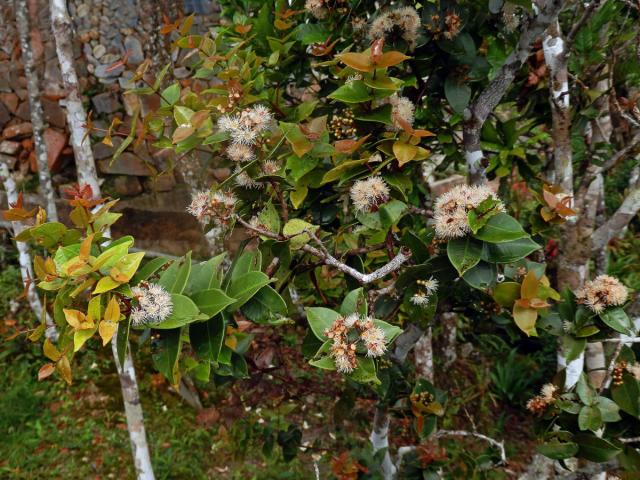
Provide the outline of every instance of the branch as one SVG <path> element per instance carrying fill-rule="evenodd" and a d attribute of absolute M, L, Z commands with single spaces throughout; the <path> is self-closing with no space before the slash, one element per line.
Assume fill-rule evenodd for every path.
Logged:
<path fill-rule="evenodd" d="M 440 430 L 434 435 L 436 438 L 445 437 L 455 436 L 470 437 L 474 437 L 485 441 L 491 445 L 499 450 L 501 460 L 499 464 L 506 464 L 506 453 L 504 445 L 504 440 L 498 441 L 492 438 L 480 433 L 468 431 L 460 430 Z"/>
<path fill-rule="evenodd" d="M 596 177 L 597 175 L 605 172 L 615 167 L 623 160 L 631 154 L 633 154 L 636 148 L 640 147 L 640 132 L 633 137 L 627 145 L 619 150 L 600 166 L 592 164 L 588 167 L 587 171 L 581 183 L 580 190 L 584 190 Z"/>
<path fill-rule="evenodd" d="M 388 263 L 373 272 L 368 274 L 364 274 L 353 268 L 341 262 L 330 254 L 313 232 L 306 231 L 319 245 L 319 249 L 308 244 L 302 245 L 301 250 L 317 257 L 326 265 L 332 266 L 356 279 L 363 285 L 374 282 L 399 269 L 411 256 L 408 250 L 401 248 L 398 254 Z M 236 215 L 236 221 L 249 230 L 266 237 L 280 241 L 286 241 L 293 237 L 291 236 L 280 235 L 260 227 L 252 225 Z"/>
<path fill-rule="evenodd" d="M 589 20 L 595 9 L 600 7 L 600 1 L 594 1 L 588 5 L 587 5 L 581 18 L 575 23 L 567 36 L 567 42 L 569 43 L 573 41 L 581 29 L 586 23 Z"/>
<path fill-rule="evenodd" d="M 628 194 L 619 208 L 608 220 L 593 233 L 592 240 L 592 249 L 596 251 L 605 247 L 614 237 L 618 236 L 629 223 L 636 215 L 640 209 L 640 186 L 636 185 L 632 189 Z"/>
<path fill-rule="evenodd" d="M 482 165 L 483 153 L 480 145 L 481 131 L 483 125 L 489 115 L 499 103 L 512 83 L 519 69 L 529 56 L 534 43 L 557 17 L 564 4 L 565 0 L 549 0 L 535 17 L 528 19 L 524 26 L 516 48 L 508 57 L 496 75 L 465 111 L 465 122 L 463 126 L 463 137 L 465 154 L 471 183 L 482 183 L 485 179 L 485 173 Z"/>

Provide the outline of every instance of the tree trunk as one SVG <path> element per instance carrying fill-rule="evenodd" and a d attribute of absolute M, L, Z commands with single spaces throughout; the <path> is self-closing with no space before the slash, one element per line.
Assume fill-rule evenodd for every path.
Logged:
<path fill-rule="evenodd" d="M 77 171 L 79 185 L 90 185 L 95 197 L 100 197 L 100 187 L 90 142 L 85 138 L 87 118 L 81 99 L 78 80 L 74 65 L 71 38 L 71 22 L 67 12 L 65 0 L 51 0 L 50 5 L 53 31 L 56 43 L 56 48 L 64 85 L 67 95 L 65 104 Z M 128 428 L 137 476 L 138 480 L 153 480 L 154 476 L 145 431 L 139 391 L 129 347 L 126 346 L 124 366 L 119 364 L 117 351 L 117 331 L 111 344 L 122 390 Z"/>
<path fill-rule="evenodd" d="M 433 384 L 434 378 L 433 349 L 432 338 L 432 328 L 430 325 L 424 333 L 416 343 L 414 349 L 414 360 L 416 376 L 417 379 L 425 379 Z"/>
<path fill-rule="evenodd" d="M 43 306 L 37 293 L 34 281 L 32 262 L 28 244 L 24 242 L 16 242 L 19 255 L 18 259 L 20 267 L 21 275 L 26 292 L 26 296 L 31 309 L 36 317 L 40 319 L 43 312 Z M 18 193 L 15 181 L 11 175 L 5 162 L 0 161 L 0 180 L 3 184 L 7 195 L 7 203 L 10 204 L 17 202 L 18 198 Z M 58 335 L 57 330 L 53 321 L 49 315 L 45 311 L 45 323 L 46 327 L 45 334 L 46 338 L 52 341 L 56 340 Z M 11 222 L 11 224 L 14 236 L 16 236 L 25 228 L 20 222 Z"/>
<path fill-rule="evenodd" d="M 41 93 L 39 85 L 38 73 L 35 67 L 31 42 L 29 22 L 29 13 L 26 0 L 15 0 L 15 16 L 19 34 L 22 57 L 27 85 L 30 110 L 30 118 L 33 130 L 33 135 L 40 187 L 42 195 L 45 199 L 47 216 L 50 221 L 59 221 L 55 202 L 55 196 L 49 169 L 47 148 L 44 139 L 44 131 L 43 110 L 40 97 Z"/>
<path fill-rule="evenodd" d="M 389 428 L 389 414 L 386 406 L 378 406 L 375 411 L 372 431 L 370 437 L 370 439 L 374 453 L 378 452 L 379 450 L 386 449 L 381 468 L 384 480 L 390 480 L 394 478 L 396 472 L 396 468 L 391 459 L 389 451 L 389 440 L 388 436 Z"/>

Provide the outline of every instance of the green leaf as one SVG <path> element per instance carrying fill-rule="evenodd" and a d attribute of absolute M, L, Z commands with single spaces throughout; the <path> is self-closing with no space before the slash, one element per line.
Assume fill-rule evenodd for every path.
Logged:
<path fill-rule="evenodd" d="M 283 233 L 285 236 L 292 237 L 289 242 L 290 246 L 293 250 L 299 249 L 310 241 L 310 237 L 308 233 L 304 233 L 305 230 L 315 233 L 320 228 L 296 217 L 288 221 L 283 228 Z"/>
<path fill-rule="evenodd" d="M 606 397 L 600 396 L 597 399 L 597 408 L 599 409 L 601 416 L 603 422 L 616 422 L 622 419 L 619 413 L 620 407 L 612 400 Z"/>
<path fill-rule="evenodd" d="M 502 282 L 504 283 L 497 284 L 493 290 L 493 299 L 501 306 L 507 308 L 511 308 L 516 300 L 520 298 L 521 285 L 516 282 Z"/>
<path fill-rule="evenodd" d="M 179 100 L 180 96 L 181 89 L 179 83 L 175 82 L 163 90 L 161 96 L 161 106 L 172 106 Z"/>
<path fill-rule="evenodd" d="M 273 317 L 277 314 L 282 315 L 286 314 L 287 310 L 287 305 L 283 298 L 270 286 L 268 285 L 261 288 L 255 296 L 242 306 L 242 311 L 244 315 L 252 321 L 258 323 L 268 322 Z"/>
<path fill-rule="evenodd" d="M 123 321 L 119 322 L 118 327 L 116 342 L 118 359 L 120 363 L 120 365 L 124 365 L 124 362 L 127 348 L 129 348 L 130 321 L 131 319 L 127 316 Z"/>
<path fill-rule="evenodd" d="M 640 418 L 640 388 L 637 381 L 633 375 L 625 372 L 623 375 L 623 383 L 619 385 L 614 384 L 611 388 L 611 396 L 616 403 L 623 411 L 636 418 Z"/>
<path fill-rule="evenodd" d="M 160 332 L 154 344 L 156 349 L 152 354 L 152 358 L 155 368 L 167 378 L 173 386 L 178 383 L 178 360 L 181 349 L 181 329 L 177 328 Z"/>
<path fill-rule="evenodd" d="M 173 312 L 165 320 L 158 324 L 151 327 L 155 329 L 173 329 L 188 324 L 192 322 L 209 318 L 209 316 L 201 313 L 196 304 L 189 297 L 179 294 L 172 293 L 171 295 L 173 306 Z"/>
<path fill-rule="evenodd" d="M 599 429 L 602 425 L 602 419 L 600 411 L 597 407 L 589 406 L 584 406 L 580 411 L 578 418 L 578 425 L 581 430 L 588 430 L 595 431 Z"/>
<path fill-rule="evenodd" d="M 352 372 L 347 376 L 358 383 L 370 383 L 379 384 L 380 382 L 376 374 L 376 370 L 375 363 L 373 359 L 369 357 L 358 357 L 357 361 L 357 365 L 353 372 Z"/>
<path fill-rule="evenodd" d="M 398 200 L 394 199 L 380 206 L 379 210 L 380 214 L 380 218 L 383 228 L 388 229 L 397 224 L 402 217 L 405 212 L 407 208 L 406 204 Z"/>
<path fill-rule="evenodd" d="M 586 346 L 587 340 L 584 338 L 580 338 L 580 339 L 569 336 L 565 336 L 563 339 L 563 352 L 567 363 L 577 359 L 584 350 Z"/>
<path fill-rule="evenodd" d="M 582 373 L 579 378 L 578 382 L 576 386 L 576 393 L 584 405 L 590 406 L 595 403 L 596 395 L 595 391 L 588 382 L 586 375 Z"/>
<path fill-rule="evenodd" d="M 603 312 L 599 314 L 600 319 L 609 327 L 616 331 L 624 334 L 633 336 L 633 326 L 629 318 L 622 308 L 617 307 L 613 308 L 608 308 Z"/>
<path fill-rule="evenodd" d="M 269 276 L 259 271 L 251 271 L 232 280 L 227 292 L 229 296 L 237 300 L 227 308 L 227 312 L 233 312 L 243 305 L 256 294 L 259 290 L 270 282 Z"/>
<path fill-rule="evenodd" d="M 393 125 L 391 117 L 392 107 L 389 103 L 379 108 L 370 112 L 362 113 L 356 115 L 355 118 L 361 121 L 374 122 L 381 123 L 387 125 Z"/>
<path fill-rule="evenodd" d="M 562 442 L 557 439 L 553 439 L 553 440 L 537 446 L 537 451 L 541 454 L 549 458 L 556 460 L 561 460 L 574 457 L 579 448 L 577 444 L 573 442 Z"/>
<path fill-rule="evenodd" d="M 480 228 L 474 237 L 485 242 L 496 243 L 502 243 L 529 237 L 520 224 L 516 219 L 505 213 L 498 213 L 490 218 L 484 227 Z"/>
<path fill-rule="evenodd" d="M 205 262 L 201 262 L 192 266 L 191 273 L 189 277 L 185 292 L 189 294 L 200 291 L 215 288 L 220 288 L 221 284 L 221 276 L 220 267 L 226 256 L 226 252 L 209 259 Z"/>
<path fill-rule="evenodd" d="M 74 346 L 73 351 L 76 352 L 81 348 L 86 341 L 90 339 L 97 330 L 97 325 L 96 328 L 79 330 L 75 331 L 73 339 Z"/>
<path fill-rule="evenodd" d="M 141 282 L 141 281 L 146 280 L 150 277 L 167 263 L 170 261 L 165 258 L 159 257 L 151 260 L 141 267 L 131 279 L 130 284 L 135 286 Z"/>
<path fill-rule="evenodd" d="M 158 283 L 166 289 L 170 293 L 182 294 L 185 288 L 191 271 L 191 251 L 183 257 L 173 262 L 163 273 L 160 277 Z"/>
<path fill-rule="evenodd" d="M 221 315 L 217 315 L 205 322 L 192 323 L 189 327 L 189 337 L 191 345 L 198 357 L 203 360 L 217 362 L 224 341 L 225 321 Z"/>
<path fill-rule="evenodd" d="M 306 310 L 307 319 L 312 330 L 316 337 L 325 342 L 328 338 L 324 335 L 324 331 L 329 328 L 340 315 L 339 313 L 327 308 L 321 307 L 308 307 Z"/>
<path fill-rule="evenodd" d="M 344 298 L 340 308 L 340 314 L 345 317 L 356 312 L 361 315 L 366 315 L 368 310 L 367 304 L 367 300 L 364 293 L 364 289 L 360 287 L 348 293 L 346 297 Z"/>
<path fill-rule="evenodd" d="M 336 370 L 335 362 L 334 361 L 331 357 L 327 356 L 326 356 L 319 359 L 309 361 L 309 364 L 318 368 L 326 370 Z"/>
<path fill-rule="evenodd" d="M 503 243 L 485 243 L 484 246 L 482 255 L 483 259 L 491 263 L 511 263 L 521 259 L 541 248 L 542 247 L 529 238 L 523 238 Z"/>
<path fill-rule="evenodd" d="M 480 261 L 482 252 L 482 244 L 469 236 L 462 238 L 458 238 L 450 240 L 447 245 L 447 255 L 452 264 L 461 276 L 468 270 L 476 265 Z"/>
<path fill-rule="evenodd" d="M 495 284 L 497 273 L 496 265 L 481 261 L 479 263 L 464 273 L 463 277 L 462 277 L 465 282 L 474 288 L 485 291 L 490 288 Z"/>
<path fill-rule="evenodd" d="M 224 291 L 213 287 L 212 289 L 202 290 L 191 295 L 191 298 L 201 312 L 206 313 L 210 318 L 222 311 L 228 306 L 237 300 L 227 296 Z"/>
<path fill-rule="evenodd" d="M 471 95 L 471 88 L 467 85 L 461 82 L 461 80 L 451 75 L 446 78 L 444 88 L 446 98 L 449 103 L 456 113 L 462 114 L 469 103 Z"/>
<path fill-rule="evenodd" d="M 528 308 L 522 307 L 517 304 L 515 304 L 513 308 L 513 317 L 516 324 L 527 336 L 537 336 L 536 328 L 536 321 L 538 317 L 538 313 L 536 309 L 532 308 Z"/>
<path fill-rule="evenodd" d="M 369 100 L 372 98 L 365 83 L 361 80 L 356 80 L 347 83 L 328 95 L 328 98 L 340 101 L 344 103 L 361 103 Z"/>
<path fill-rule="evenodd" d="M 277 211 L 273 204 L 270 201 L 260 213 L 259 212 L 258 218 L 261 224 L 265 226 L 269 231 L 276 233 L 280 232 L 281 223 L 280 216 Z"/>
<path fill-rule="evenodd" d="M 595 462 L 605 462 L 612 459 L 619 454 L 622 450 L 606 440 L 598 437 L 592 434 L 584 433 L 575 435 L 574 439 L 579 446 L 578 452 L 576 456 Z"/>
<path fill-rule="evenodd" d="M 385 335 L 385 339 L 387 344 L 389 344 L 395 340 L 403 331 L 400 327 L 393 325 L 381 320 L 374 319 L 374 325 L 382 329 Z"/>

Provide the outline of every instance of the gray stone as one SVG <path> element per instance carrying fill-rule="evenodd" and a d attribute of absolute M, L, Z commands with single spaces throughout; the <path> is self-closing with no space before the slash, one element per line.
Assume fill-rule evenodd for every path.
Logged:
<path fill-rule="evenodd" d="M 111 68 L 112 64 L 101 64 L 96 67 L 95 72 L 96 77 L 103 79 L 113 78 L 114 79 L 120 75 L 124 70 L 125 68 L 122 64 L 114 68 Z"/>
<path fill-rule="evenodd" d="M 76 15 L 79 17 L 84 17 L 88 15 L 90 11 L 90 5 L 86 3 L 83 3 L 78 6 L 76 10 Z"/>
<path fill-rule="evenodd" d="M 14 168 L 16 161 L 16 157 L 10 156 L 11 155 L 0 154 L 0 162 L 5 163 L 10 170 Z"/>
<path fill-rule="evenodd" d="M 52 126 L 60 128 L 64 128 L 66 123 L 66 116 L 64 111 L 57 101 L 54 101 L 47 98 L 42 98 L 41 101 L 43 109 L 44 118 L 45 122 L 47 122 Z"/>
<path fill-rule="evenodd" d="M 182 79 L 187 78 L 190 74 L 191 73 L 189 69 L 185 67 L 178 67 L 173 70 L 174 77 L 178 79 Z"/>
<path fill-rule="evenodd" d="M 110 92 L 105 92 L 100 94 L 96 95 L 91 98 L 91 101 L 95 110 L 99 114 L 107 114 L 114 113 L 122 107 L 115 94 Z"/>
<path fill-rule="evenodd" d="M 9 111 L 5 105 L 1 102 L 0 103 L 0 129 L 1 129 L 10 121 L 11 117 L 11 115 Z"/>
<path fill-rule="evenodd" d="M 141 64 L 144 60 L 144 54 L 142 46 L 140 42 L 136 37 L 132 36 L 127 36 L 124 41 L 124 46 L 128 56 L 129 63 L 134 64 Z"/>
<path fill-rule="evenodd" d="M 101 142 L 97 143 L 92 147 L 95 160 L 101 160 L 105 159 L 110 158 L 123 141 L 121 137 L 113 137 L 112 142 L 113 146 L 107 145 Z"/>
<path fill-rule="evenodd" d="M 102 173 L 113 174 L 137 176 L 150 176 L 154 173 L 150 167 L 141 159 L 136 155 L 130 152 L 125 152 L 115 160 L 110 160 L 106 159 L 98 161 L 98 167 Z"/>
<path fill-rule="evenodd" d="M 176 186 L 176 181 L 174 176 L 172 172 L 168 172 L 156 177 L 145 180 L 144 184 L 146 191 L 159 192 L 164 192 L 172 190 Z"/>

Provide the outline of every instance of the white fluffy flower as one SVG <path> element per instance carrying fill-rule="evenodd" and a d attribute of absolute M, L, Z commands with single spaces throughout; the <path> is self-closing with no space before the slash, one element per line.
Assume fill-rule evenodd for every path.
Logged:
<path fill-rule="evenodd" d="M 586 282 L 585 285 L 576 292 L 576 298 L 578 302 L 583 304 L 596 313 L 601 313 L 606 307 L 623 305 L 626 301 L 628 296 L 628 290 L 617 278 L 606 275 L 600 275 L 593 280 Z"/>
<path fill-rule="evenodd" d="M 428 294 L 426 292 L 422 291 L 418 291 L 412 296 L 410 300 L 412 304 L 413 304 L 420 307 L 426 307 L 429 303 L 430 299 Z"/>
<path fill-rule="evenodd" d="M 448 239 L 462 237 L 471 232 L 468 222 L 468 212 L 476 207 L 483 201 L 488 198 L 499 200 L 495 193 L 488 186 L 474 186 L 460 185 L 453 188 L 439 197 L 434 206 L 434 223 L 437 238 Z M 504 211 L 504 205 L 500 201 L 496 207 L 499 211 Z"/>
<path fill-rule="evenodd" d="M 370 212 L 372 208 L 386 202 L 389 196 L 389 188 L 384 180 L 378 176 L 373 176 L 366 179 L 356 181 L 350 190 L 351 199 L 357 211 L 366 212 Z"/>
<path fill-rule="evenodd" d="M 384 331 L 380 327 L 371 326 L 361 332 L 360 337 L 363 341 L 367 350 L 367 355 L 373 357 L 378 357 L 383 355 L 386 351 L 386 347 Z"/>
<path fill-rule="evenodd" d="M 138 306 L 132 309 L 130 318 L 133 326 L 151 326 L 159 324 L 169 316 L 173 310 L 173 305 L 171 296 L 161 285 L 151 283 L 140 286 L 131 288 L 133 293 L 138 302 Z"/>
<path fill-rule="evenodd" d="M 371 40 L 382 38 L 389 35 L 396 29 L 400 31 L 401 36 L 407 43 L 412 51 L 415 48 L 420 26 L 421 25 L 420 18 L 415 8 L 411 7 L 403 7 L 388 11 L 377 16 L 372 22 L 369 29 L 369 36 Z"/>
<path fill-rule="evenodd" d="M 252 160 L 255 158 L 255 154 L 253 150 L 249 145 L 245 145 L 240 143 L 233 143 L 226 149 L 226 153 L 229 159 L 236 162 L 247 162 Z"/>
<path fill-rule="evenodd" d="M 191 203 L 187 207 L 187 212 L 195 217 L 200 220 L 204 218 L 207 214 L 211 199 L 209 191 L 203 190 L 196 192 L 192 194 L 192 199 Z"/>

